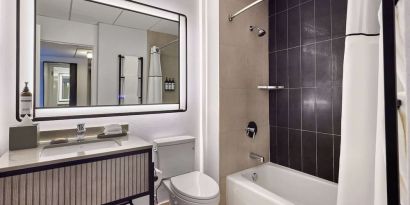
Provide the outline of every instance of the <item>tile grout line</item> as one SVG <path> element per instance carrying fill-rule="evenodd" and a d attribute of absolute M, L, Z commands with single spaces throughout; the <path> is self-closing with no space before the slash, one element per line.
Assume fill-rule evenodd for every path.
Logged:
<path fill-rule="evenodd" d="M 334 98 L 333 92 L 334 94 L 334 71 L 333 48 L 333 40 L 330 41 L 331 65 L 331 103 L 332 109 L 331 113 L 332 117 L 331 119 L 332 123 L 332 133 L 334 134 L 335 133 L 334 128 Z M 329 4 L 330 22 L 330 37 L 332 40 L 333 36 L 333 6 L 332 1 L 334 0 L 329 0 Z M 335 156 L 334 152 L 335 148 L 334 139 L 334 135 L 333 135 L 332 136 L 332 181 L 335 181 L 335 165 L 334 167 L 335 161 Z"/>
<path fill-rule="evenodd" d="M 318 148 L 317 141 L 318 143 L 317 136 L 317 88 L 316 90 L 317 84 L 317 61 L 317 57 L 315 54 L 314 61 L 314 70 L 315 76 L 314 74 L 315 97 L 314 111 L 315 121 L 315 131 L 316 129 L 315 138 L 315 164 L 315 175 L 318 176 Z M 316 39 L 317 41 L 316 34 L 316 2 L 317 1 L 313 0 L 313 16 L 314 34 L 314 40 L 315 44 L 314 45 L 315 53 L 316 55 L 317 44 Z"/>
<path fill-rule="evenodd" d="M 287 50 L 286 53 L 286 77 L 287 75 L 286 83 L 288 88 L 290 87 L 289 67 L 289 50 Z M 289 10 L 286 10 L 286 34 L 287 38 L 286 43 L 286 48 L 290 47 L 289 46 Z M 287 116 L 287 124 L 288 128 L 290 124 L 289 120 L 290 122 L 290 93 L 288 89 L 287 93 Z M 288 129 L 287 131 L 287 142 L 288 140 L 287 147 L 288 145 L 287 150 L 288 165 L 289 167 L 291 166 L 290 161 L 290 133 Z M 286 6 L 288 9 L 288 1 L 286 1 Z"/>
<path fill-rule="evenodd" d="M 340 136 L 342 135 L 332 134 L 333 133 L 318 132 L 310 130 L 298 129 L 286 127 L 280 126 L 270 126 L 273 127 L 282 128 L 286 128 L 292 130 L 305 132 L 316 133 L 326 135 L 331 135 Z"/>
<path fill-rule="evenodd" d="M 277 6 L 275 3 L 275 9 L 274 13 L 273 13 L 267 17 L 275 16 L 275 15 L 283 13 L 289 10 L 293 9 L 297 7 L 301 7 L 303 5 L 311 2 L 312 1 L 314 0 L 307 0 L 309 1 L 305 1 L 301 3 L 299 3 L 293 6 L 290 7 L 289 8 L 287 3 L 286 9 L 280 11 L 276 11 Z"/>
<path fill-rule="evenodd" d="M 273 51 L 269 52 L 269 54 L 270 54 L 283 51 L 288 50 L 290 50 L 298 47 L 302 47 L 315 45 L 317 44 L 326 42 L 340 39 L 346 38 L 346 36 L 338 36 L 340 37 L 331 38 L 323 40 L 317 41 L 316 43 L 316 41 L 312 43 L 301 44 L 303 43 L 301 42 L 302 43 L 298 46 L 295 46 L 283 49 L 277 49 Z"/>
<path fill-rule="evenodd" d="M 275 84 L 278 84 L 278 62 L 277 53 L 275 53 Z M 275 141 L 276 146 L 275 153 L 276 162 L 278 162 L 278 131 L 276 127 L 275 132 Z M 275 94 L 275 123 L 277 126 L 278 122 L 277 116 L 278 112 L 278 96 L 276 92 Z M 275 31 L 274 39 L 274 50 L 278 49 L 277 48 L 277 34 L 276 36 L 277 31 L 276 27 L 277 23 L 277 19 L 275 15 L 274 33 Z M 276 2 L 278 1 L 275 1 L 275 11 L 277 6 Z"/>
<path fill-rule="evenodd" d="M 303 102 L 302 104 L 303 98 L 302 79 L 302 46 L 300 46 L 299 51 L 299 76 L 300 96 L 300 128 L 302 129 L 303 127 Z M 304 166 L 303 143 L 303 138 L 302 131 L 301 129 L 300 131 L 300 149 L 301 165 L 301 169 L 302 171 Z M 303 44 L 302 43 L 302 15 L 301 6 L 299 6 L 299 45 Z"/>

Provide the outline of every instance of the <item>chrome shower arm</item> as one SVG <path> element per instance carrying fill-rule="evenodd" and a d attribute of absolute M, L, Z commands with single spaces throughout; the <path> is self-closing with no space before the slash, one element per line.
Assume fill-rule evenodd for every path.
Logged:
<path fill-rule="evenodd" d="M 256 5 L 265 0 L 256 0 L 256 1 L 252 3 L 240 10 L 233 14 L 230 14 L 228 18 L 229 21 L 233 21 L 234 18 L 243 12 Z"/>

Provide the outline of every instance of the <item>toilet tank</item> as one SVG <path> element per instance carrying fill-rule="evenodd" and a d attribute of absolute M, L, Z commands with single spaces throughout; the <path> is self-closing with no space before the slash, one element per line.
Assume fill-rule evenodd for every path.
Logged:
<path fill-rule="evenodd" d="M 158 169 L 162 171 L 163 178 L 168 178 L 179 175 L 191 172 L 195 170 L 195 138 L 191 136 L 179 136 L 177 137 L 171 137 L 158 139 L 154 140 L 154 157 L 155 165 Z"/>

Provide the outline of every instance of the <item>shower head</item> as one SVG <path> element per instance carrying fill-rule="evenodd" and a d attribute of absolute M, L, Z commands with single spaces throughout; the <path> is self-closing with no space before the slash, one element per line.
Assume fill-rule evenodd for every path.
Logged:
<path fill-rule="evenodd" d="M 260 38 L 261 37 L 265 35 L 266 33 L 267 32 L 263 29 L 255 26 L 250 26 L 249 29 L 252 33 L 256 28 L 257 34 Z"/>

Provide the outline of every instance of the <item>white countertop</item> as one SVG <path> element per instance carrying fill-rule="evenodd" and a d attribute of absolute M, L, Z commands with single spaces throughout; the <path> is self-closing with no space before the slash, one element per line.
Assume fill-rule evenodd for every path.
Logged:
<path fill-rule="evenodd" d="M 109 148 L 97 149 L 81 152 L 76 152 L 68 154 L 51 156 L 45 157 L 41 157 L 41 153 L 44 147 L 49 146 L 49 142 L 41 142 L 37 148 L 19 150 L 13 151 L 9 151 L 3 154 L 0 158 L 0 173 L 22 169 L 35 167 L 59 163 L 64 162 L 73 161 L 90 158 L 115 154 L 132 151 L 136 151 L 141 150 L 148 149 L 152 148 L 152 144 L 147 142 L 140 138 L 133 136 L 128 136 L 124 137 L 107 139 L 100 139 L 103 140 L 115 140 L 121 146 Z M 95 137 L 86 137 L 86 141 L 100 140 Z"/>

